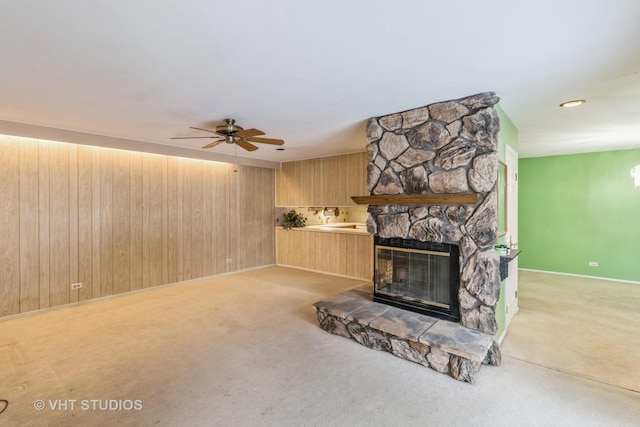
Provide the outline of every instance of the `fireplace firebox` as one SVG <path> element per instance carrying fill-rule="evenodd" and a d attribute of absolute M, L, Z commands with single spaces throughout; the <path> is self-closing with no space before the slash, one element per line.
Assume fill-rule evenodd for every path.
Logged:
<path fill-rule="evenodd" d="M 374 301 L 416 312 L 456 322 L 460 321 L 458 290 L 460 282 L 459 257 L 459 247 L 452 244 L 428 242 L 397 238 L 383 238 L 376 236 L 374 242 L 375 269 L 374 280 Z"/>

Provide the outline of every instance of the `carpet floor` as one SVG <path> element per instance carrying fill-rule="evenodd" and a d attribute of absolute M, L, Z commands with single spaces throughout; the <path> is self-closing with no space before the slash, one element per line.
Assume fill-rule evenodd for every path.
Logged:
<path fill-rule="evenodd" d="M 501 348 L 503 353 L 513 358 L 640 393 L 640 285 L 589 278 L 552 274 L 521 270 L 519 276 L 519 299 L 520 311 L 514 318 Z"/>
<path fill-rule="evenodd" d="M 460 383 L 445 375 L 386 353 L 367 349 L 354 341 L 327 333 L 318 327 L 312 303 L 365 282 L 281 267 L 269 267 L 206 279 L 0 321 L 0 425 L 103 426 L 422 426 L 426 425 L 513 426 L 568 426 L 637 425 L 640 418 L 640 394 L 628 386 L 616 386 L 558 366 L 545 366 L 541 360 L 530 360 L 518 345 L 526 339 L 530 307 L 526 296 L 527 278 L 521 280 L 521 312 L 516 316 L 504 343 L 505 353 L 501 367 L 483 366 L 475 384 Z M 617 348 L 624 344 L 605 342 L 611 359 L 618 358 Z M 535 347 L 556 345 L 549 336 Z M 585 322 L 584 336 L 594 322 Z"/>

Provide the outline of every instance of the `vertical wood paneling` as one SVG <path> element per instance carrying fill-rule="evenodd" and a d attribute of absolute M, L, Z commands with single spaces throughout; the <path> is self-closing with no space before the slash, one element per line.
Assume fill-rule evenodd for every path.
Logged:
<path fill-rule="evenodd" d="M 78 300 L 86 300 L 92 298 L 92 220 L 92 191 L 93 187 L 92 180 L 92 148 L 85 146 L 78 146 L 78 281 L 83 283 L 83 287 L 78 292 Z"/>
<path fill-rule="evenodd" d="M 238 174 L 233 173 L 233 165 L 67 144 L 0 136 L 0 195 L 3 201 L 0 213 L 0 316 L 116 294 L 131 290 L 275 262 L 275 230 L 274 225 L 275 171 L 243 166 Z M 83 289 L 71 291 L 70 283 L 83 282 Z M 227 258 L 233 258 L 233 264 L 224 264 Z"/>
<path fill-rule="evenodd" d="M 168 192 L 168 163 L 166 158 L 162 158 L 162 162 L 161 177 L 162 177 L 161 186 L 162 219 L 162 230 L 161 234 L 162 242 L 161 246 L 162 250 L 161 257 L 162 268 L 161 277 L 161 283 L 168 283 L 169 270 L 168 266 L 169 256 L 169 236 L 168 232 L 169 228 L 168 213 L 169 209 Z"/>
<path fill-rule="evenodd" d="M 361 255 L 356 260 L 357 265 L 356 276 L 369 280 L 373 280 L 374 263 L 373 248 L 373 236 L 358 236 L 357 243 L 357 253 Z"/>
<path fill-rule="evenodd" d="M 237 238 L 241 226 L 251 228 L 251 215 L 248 200 L 241 196 L 242 192 L 247 191 L 250 184 L 250 179 L 244 166 L 238 166 L 233 178 L 234 185 L 232 195 L 236 209 L 235 213 L 230 217 L 233 234 L 234 243 L 232 247 L 231 257 L 232 259 L 232 268 L 243 269 L 248 258 L 251 254 L 247 250 L 248 246 L 246 240 Z"/>
<path fill-rule="evenodd" d="M 230 238 L 230 218 L 231 214 L 230 203 L 230 188 L 229 184 L 232 171 L 230 165 L 216 163 L 212 166 L 216 169 L 214 184 L 214 197 L 212 203 L 212 225 L 215 242 L 212 242 L 214 263 L 211 264 L 215 274 L 219 274 L 225 272 L 227 267 L 224 260 L 228 257 L 230 249 L 229 236 Z"/>
<path fill-rule="evenodd" d="M 162 284 L 162 268 L 163 238 L 162 234 L 163 228 L 163 221 L 162 182 L 163 164 L 166 160 L 166 157 L 153 154 L 151 155 L 151 165 L 152 177 L 150 182 L 151 188 L 151 195 L 150 216 L 151 244 L 150 259 L 151 263 L 150 270 L 150 286 L 156 286 Z"/>
<path fill-rule="evenodd" d="M 166 220 L 167 224 L 167 259 L 163 259 L 163 263 L 166 262 L 167 266 L 167 283 L 178 282 L 178 263 L 179 257 L 178 248 L 179 244 L 178 225 L 178 211 L 179 207 L 178 200 L 178 178 L 177 171 L 178 159 L 169 157 L 166 162 L 167 166 L 167 216 Z"/>
<path fill-rule="evenodd" d="M 79 209 L 78 155 L 78 147 L 75 145 L 68 145 L 68 153 L 69 165 L 68 169 L 69 183 L 69 284 L 79 282 Z M 80 290 L 73 290 L 69 289 L 69 302 L 79 302 Z"/>
<path fill-rule="evenodd" d="M 346 189 L 342 195 L 343 199 L 340 202 L 346 205 L 351 205 L 354 203 L 350 200 L 350 196 L 355 195 L 360 195 L 362 171 L 360 167 L 360 156 L 357 152 L 356 154 L 350 154 L 346 156 L 346 163 L 350 166 L 346 171 Z"/>
<path fill-rule="evenodd" d="M 261 188 L 266 183 L 273 183 L 259 193 L 260 197 L 256 208 L 259 209 L 258 221 L 259 231 L 254 234 L 259 239 L 257 250 L 261 256 L 256 265 L 269 265 L 275 263 L 275 252 L 269 249 L 275 247 L 275 234 L 269 231 L 275 226 L 275 211 L 272 206 L 275 206 L 275 171 L 270 169 L 256 169 L 259 173 L 256 188 Z"/>
<path fill-rule="evenodd" d="M 129 191 L 130 200 L 129 205 L 129 258 L 130 290 L 134 290 L 141 289 L 143 284 L 143 213 L 143 188 L 144 184 L 143 169 L 143 157 L 141 153 L 130 153 L 130 160 Z"/>
<path fill-rule="evenodd" d="M 182 220 L 182 231 L 183 253 L 182 259 L 183 269 L 183 274 L 181 280 L 188 280 L 192 278 L 192 220 L 192 180 L 189 171 L 189 163 L 188 159 L 181 159 L 182 166 L 180 179 L 182 183 L 182 192 L 181 207 L 183 215 Z"/>
<path fill-rule="evenodd" d="M 237 268 L 239 254 L 238 250 L 239 240 L 240 225 L 239 216 L 240 216 L 239 207 L 240 200 L 238 192 L 239 192 L 239 182 L 241 172 L 243 168 L 240 166 L 229 169 L 228 182 L 229 180 L 229 208 L 227 222 L 227 228 L 229 231 L 229 243 L 227 251 L 227 257 L 233 261 L 225 266 L 225 271 L 228 272 Z"/>
<path fill-rule="evenodd" d="M 276 202 L 277 206 L 281 206 L 282 202 L 285 198 L 284 194 L 286 190 L 285 189 L 287 181 L 287 177 L 284 173 L 281 164 L 281 168 L 275 172 L 276 176 Z"/>
<path fill-rule="evenodd" d="M 369 235 L 321 232 L 301 230 L 286 230 L 279 228 L 276 235 L 277 239 L 277 264 L 293 266 L 324 272 L 371 280 L 373 272 L 373 237 Z"/>
<path fill-rule="evenodd" d="M 176 192 L 177 210 L 176 208 L 177 216 L 177 267 L 177 281 L 185 280 L 184 267 L 184 256 L 185 252 L 184 245 L 184 241 L 183 237 L 185 220 L 184 215 L 184 210 L 183 181 L 182 177 L 183 173 L 183 159 L 177 159 L 176 164 L 176 179 L 177 187 Z"/>
<path fill-rule="evenodd" d="M 360 190 L 355 196 L 361 195 L 366 196 L 369 192 L 369 186 L 367 182 L 368 178 L 369 155 L 370 154 L 365 152 L 366 153 L 360 153 L 360 170 L 361 174 L 360 181 Z M 350 201 L 355 205 L 358 205 L 352 200 Z"/>
<path fill-rule="evenodd" d="M 108 151 L 104 151 L 101 156 L 100 171 L 101 171 L 100 182 L 101 191 L 100 208 L 100 271 L 100 296 L 113 295 L 113 204 L 112 200 L 113 194 L 113 158 L 114 152 Z"/>
<path fill-rule="evenodd" d="M 24 138 L 19 140 L 20 154 L 19 158 L 20 176 L 19 188 L 20 192 L 19 208 L 20 212 L 20 285 L 19 289 L 20 301 L 19 312 L 25 312 L 40 309 L 39 288 L 39 238 L 38 234 L 39 224 L 39 195 L 38 154 L 38 145 L 36 141 Z M 3 218 L 0 222 L 0 228 L 10 223 Z M 4 158 L 0 158 L 0 163 L 3 169 L 8 163 L 4 163 Z M 6 179 L 3 175 L 0 179 L 0 186 Z M 4 209 L 4 189 L 0 194 L 2 194 Z M 5 261 L 3 256 L 0 265 L 4 265 Z M 5 150 L 4 143 L 0 150 Z M 12 205 L 7 202 L 7 206 Z"/>
<path fill-rule="evenodd" d="M 92 250 L 91 295 L 93 299 L 102 296 L 101 290 L 102 276 L 102 261 L 101 256 L 102 242 L 102 223 L 101 219 L 102 213 L 102 157 L 102 151 L 98 148 L 94 147 L 91 149 L 92 167 L 91 173 L 92 177 L 92 195 L 91 199 L 92 211 Z"/>
<path fill-rule="evenodd" d="M 142 204 L 143 212 L 143 268 L 142 272 L 143 276 L 142 284 L 143 288 L 149 287 L 152 279 L 150 278 L 152 265 L 151 258 L 152 233 L 151 228 L 151 214 L 152 182 L 154 178 L 152 174 L 151 164 L 153 159 L 146 153 L 143 156 L 143 161 L 142 165 L 143 171 L 143 180 L 144 184 L 143 191 L 143 200 Z"/>
<path fill-rule="evenodd" d="M 143 288 L 154 286 L 162 283 L 162 193 L 162 157 L 145 153 L 143 156 L 143 174 L 145 182 L 143 193 Z"/>
<path fill-rule="evenodd" d="M 277 206 L 356 206 L 350 196 L 369 195 L 366 183 L 368 156 L 366 152 L 284 163 L 281 170 L 277 174 Z"/>
<path fill-rule="evenodd" d="M 275 171 L 271 170 L 265 169 L 266 179 L 262 182 L 270 184 L 267 191 L 269 195 L 268 201 L 263 206 L 266 216 L 268 215 L 269 220 L 264 222 L 264 233 L 268 235 L 268 244 L 264 249 L 267 259 L 267 264 L 275 264 L 275 249 L 276 245 L 275 234 L 271 232 L 272 227 L 275 222 L 275 211 L 272 206 L 275 206 Z"/>
<path fill-rule="evenodd" d="M 192 222 L 190 222 L 191 244 L 191 252 L 190 256 L 191 262 L 191 278 L 200 277 L 204 276 L 203 269 L 203 248 L 204 244 L 203 235 L 203 219 L 202 215 L 203 211 L 203 169 L 200 161 L 194 160 L 189 160 L 189 176 L 192 183 L 191 188 L 191 202 L 190 200 Z"/>
<path fill-rule="evenodd" d="M 130 157 L 129 153 L 121 152 L 114 152 L 113 159 L 113 175 L 112 179 L 113 185 L 113 210 L 113 293 L 116 294 L 130 291 L 130 239 L 131 235 L 130 222 L 130 161 Z"/>
<path fill-rule="evenodd" d="M 319 233 L 309 232 L 307 238 L 308 238 L 307 249 L 315 248 L 312 250 L 307 250 L 305 255 L 306 263 L 306 268 L 317 270 L 321 270 L 322 252 L 317 250 L 317 248 L 322 247 L 322 239 Z M 303 247 L 297 247 L 294 245 L 291 246 L 297 251 L 301 251 Z"/>
<path fill-rule="evenodd" d="M 19 164 L 16 160 L 21 156 L 17 140 L 7 140 L 3 139 L 0 143 L 0 196 L 1 202 L 0 209 L 0 315 L 3 316 L 18 313 L 20 308 L 20 230 L 19 214 L 20 192 L 20 175 Z"/>
<path fill-rule="evenodd" d="M 230 172 L 231 197 L 230 202 L 232 209 L 236 207 L 236 213 L 229 215 L 232 242 L 230 256 L 234 269 L 245 269 L 260 265 L 271 264 L 275 263 L 275 255 L 271 249 L 275 246 L 275 236 L 273 232 L 275 225 L 274 211 L 273 207 L 275 202 L 275 174 L 273 170 L 240 166 L 237 173 Z"/>
<path fill-rule="evenodd" d="M 301 206 L 303 203 L 303 194 L 305 189 L 307 189 L 306 184 L 303 180 L 304 176 L 303 169 L 303 162 L 293 162 L 292 174 L 292 178 L 293 190 L 291 195 L 292 197 L 288 204 L 290 206 Z"/>
<path fill-rule="evenodd" d="M 339 163 L 332 158 L 326 157 L 322 159 L 323 161 L 323 170 L 325 171 L 327 179 L 324 184 L 323 191 L 320 203 L 322 206 L 330 204 L 332 200 L 336 200 L 336 196 L 339 194 L 338 190 L 340 181 L 338 164 Z"/>
<path fill-rule="evenodd" d="M 214 239 L 212 224 L 212 215 L 213 211 L 212 207 L 213 189 L 213 169 L 210 163 L 203 163 L 203 168 L 202 209 L 202 222 L 203 247 L 202 251 L 203 267 L 202 276 L 209 276 L 214 274 L 213 261 L 213 245 L 212 243 Z"/>
<path fill-rule="evenodd" d="M 329 172 L 324 170 L 324 163 L 323 159 L 313 159 L 309 161 L 311 170 L 312 184 L 310 196 L 311 196 L 310 204 L 316 205 L 323 204 L 322 197 L 324 193 L 324 186 L 328 180 L 326 176 Z"/>
<path fill-rule="evenodd" d="M 69 196 L 70 191 L 69 180 L 69 148 L 68 144 L 50 143 L 50 159 L 51 163 L 49 184 L 50 198 L 50 291 L 50 299 L 52 306 L 70 303 L 70 275 L 69 271 L 70 259 L 70 243 L 69 239 L 70 221 Z"/>
<path fill-rule="evenodd" d="M 281 165 L 281 170 L 277 171 L 276 176 L 276 181 L 278 186 L 277 195 L 277 206 L 291 206 L 293 203 L 295 187 L 294 175 L 296 162 L 288 162 Z"/>
<path fill-rule="evenodd" d="M 302 160 L 297 170 L 297 174 L 300 178 L 301 182 L 301 187 L 306 190 L 301 193 L 298 198 L 299 202 L 296 206 L 308 206 L 314 204 L 313 196 L 313 185 L 314 181 L 312 165 L 310 160 Z"/>
<path fill-rule="evenodd" d="M 40 309 L 50 307 L 50 294 L 49 290 L 50 284 L 50 249 L 49 226 L 49 205 L 50 201 L 49 184 L 49 166 L 50 162 L 49 155 L 49 142 L 41 142 L 39 146 L 38 164 L 39 180 L 39 265 Z"/>
<path fill-rule="evenodd" d="M 257 196 L 253 191 L 257 184 L 256 175 L 257 168 L 243 167 L 239 176 L 239 183 L 238 194 L 241 195 L 240 208 L 238 214 L 238 231 L 241 227 L 245 227 L 256 231 L 257 223 L 256 200 Z M 238 241 L 237 268 L 244 269 L 257 264 L 256 256 L 257 254 L 257 244 L 256 233 L 253 233 Z"/>

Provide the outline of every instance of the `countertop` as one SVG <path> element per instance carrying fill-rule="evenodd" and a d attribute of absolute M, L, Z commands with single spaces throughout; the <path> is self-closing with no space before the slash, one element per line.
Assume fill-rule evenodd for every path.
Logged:
<path fill-rule="evenodd" d="M 310 225 L 305 227 L 297 228 L 292 228 L 291 231 L 302 231 L 323 232 L 351 234 L 368 235 L 366 224 L 362 223 L 345 222 L 341 223 L 333 223 L 317 225 Z"/>

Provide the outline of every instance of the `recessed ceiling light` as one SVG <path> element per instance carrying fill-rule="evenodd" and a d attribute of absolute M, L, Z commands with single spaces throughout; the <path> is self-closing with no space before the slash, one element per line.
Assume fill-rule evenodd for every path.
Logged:
<path fill-rule="evenodd" d="M 572 101 L 567 101 L 560 104 L 558 105 L 561 107 L 573 107 L 581 105 L 585 103 L 587 101 L 585 100 L 570 100 Z"/>

